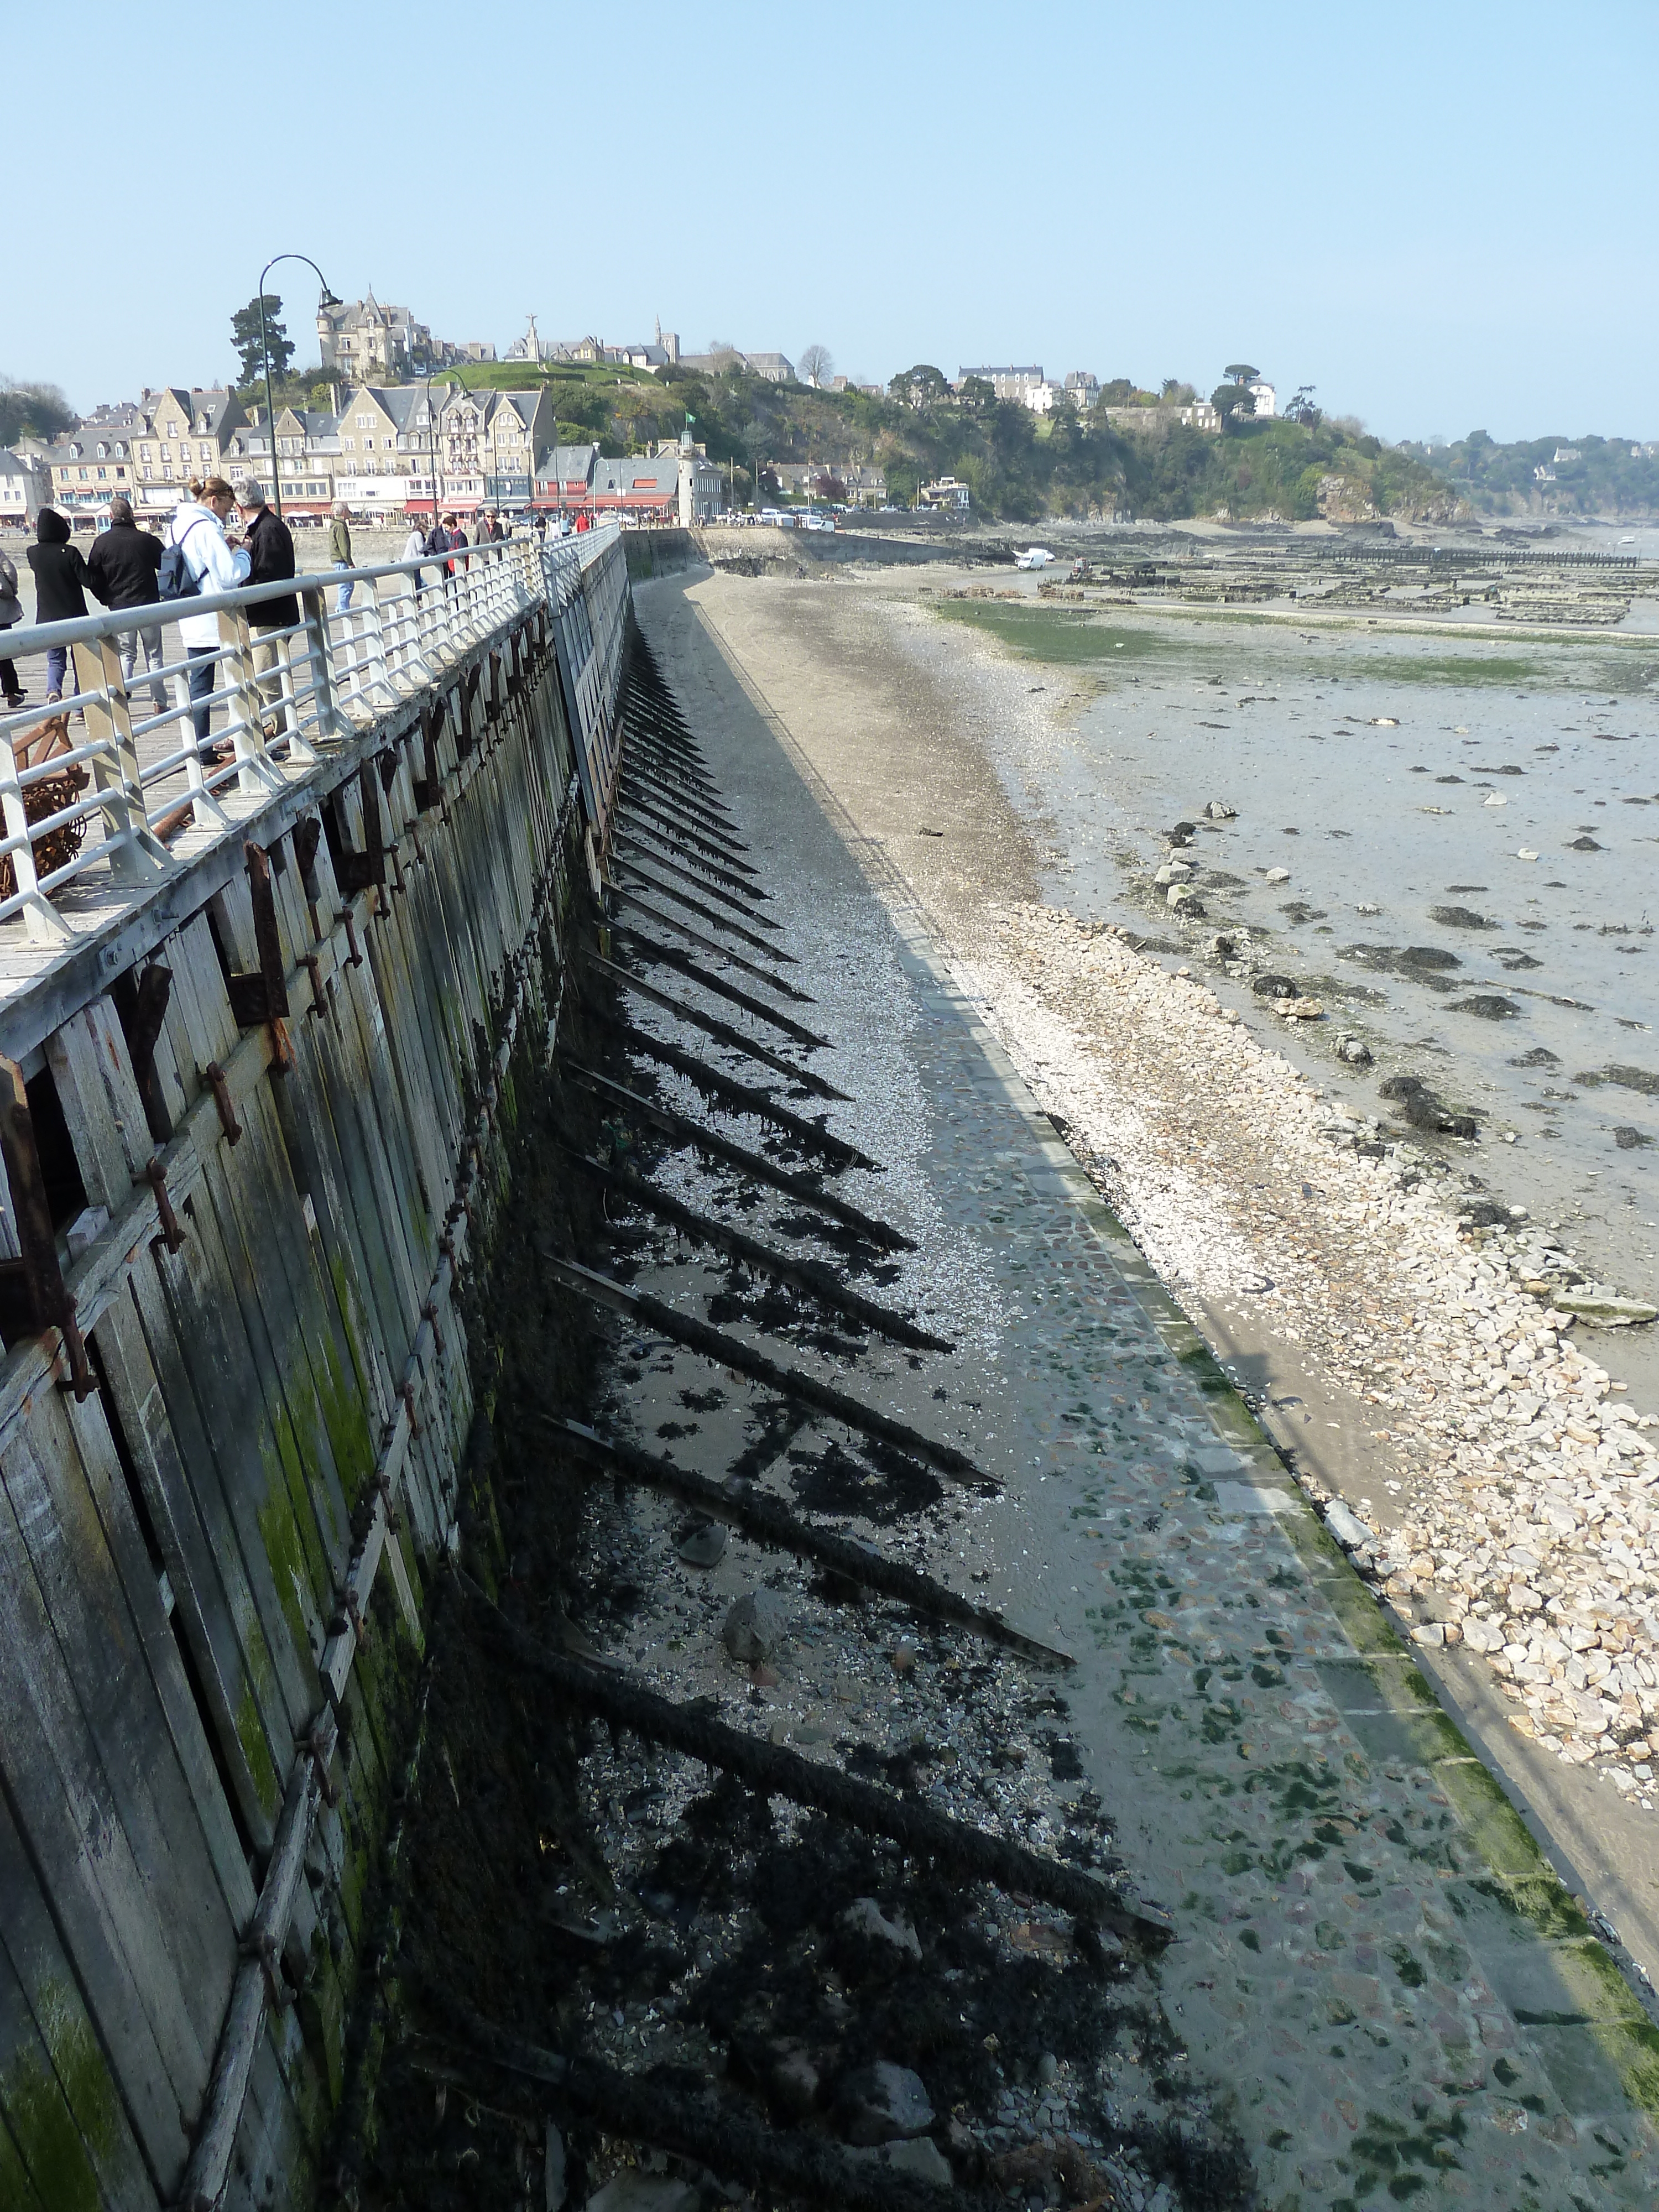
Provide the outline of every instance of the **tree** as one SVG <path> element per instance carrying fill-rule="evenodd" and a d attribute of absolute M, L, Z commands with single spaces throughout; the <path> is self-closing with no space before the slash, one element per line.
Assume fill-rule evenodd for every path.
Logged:
<path fill-rule="evenodd" d="M 812 478 L 809 489 L 811 498 L 836 505 L 845 505 L 848 496 L 846 485 L 843 480 L 831 472 L 820 472 Z"/>
<path fill-rule="evenodd" d="M 1313 395 L 1316 386 L 1299 386 L 1285 410 L 1285 419 L 1310 428 L 1317 428 L 1322 419 L 1322 410 L 1314 403 Z"/>
<path fill-rule="evenodd" d="M 750 472 L 758 492 L 762 471 L 760 460 L 772 441 L 773 430 L 770 422 L 760 417 L 754 417 L 744 425 L 739 435 L 739 446 L 750 465 Z"/>
<path fill-rule="evenodd" d="M 1243 386 L 1260 379 L 1261 372 L 1255 367 L 1241 363 L 1228 364 L 1224 371 L 1224 376 L 1232 380 L 1238 386 Z"/>
<path fill-rule="evenodd" d="M 1224 434 L 1236 419 L 1253 417 L 1255 410 L 1255 397 L 1243 383 L 1224 384 L 1216 388 L 1211 396 L 1211 403 L 1221 419 Z"/>
<path fill-rule="evenodd" d="M 17 382 L 0 372 L 0 447 L 9 446 L 27 434 L 50 441 L 74 427 L 78 419 L 58 386 L 42 382 Z"/>
<path fill-rule="evenodd" d="M 923 362 L 895 377 L 890 384 L 890 394 L 901 404 L 906 405 L 924 416 L 950 396 L 950 387 L 939 368 Z"/>
<path fill-rule="evenodd" d="M 264 377 L 267 348 L 270 376 L 274 383 L 285 376 L 295 349 L 278 319 L 283 305 L 280 296 L 264 294 L 264 343 L 262 347 L 260 314 L 261 295 L 256 295 L 231 318 L 233 341 L 240 356 L 240 382 L 244 385 L 254 385 Z"/>
<path fill-rule="evenodd" d="M 816 342 L 804 348 L 800 359 L 800 372 L 805 381 L 814 388 L 817 388 L 829 380 L 834 371 L 834 362 L 828 348 Z"/>
<path fill-rule="evenodd" d="M 995 404 L 994 386 L 986 379 L 971 375 L 963 380 L 957 392 L 958 404 L 964 412 L 973 415 L 981 415 L 988 411 Z"/>

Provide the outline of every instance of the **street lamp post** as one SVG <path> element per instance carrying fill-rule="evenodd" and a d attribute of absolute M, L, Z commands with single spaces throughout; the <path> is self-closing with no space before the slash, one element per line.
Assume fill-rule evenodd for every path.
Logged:
<path fill-rule="evenodd" d="M 267 402 L 272 482 L 273 506 L 279 520 L 283 514 L 270 368 L 264 305 L 265 281 L 271 269 L 285 259 L 301 259 L 318 275 L 321 289 L 319 308 L 340 304 L 315 263 L 304 254 L 283 253 L 272 258 L 260 275 L 258 296 L 263 362 Z"/>

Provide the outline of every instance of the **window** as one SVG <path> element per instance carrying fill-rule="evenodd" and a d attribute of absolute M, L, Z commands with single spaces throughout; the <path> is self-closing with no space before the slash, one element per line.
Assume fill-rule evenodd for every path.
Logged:
<path fill-rule="evenodd" d="M 163 463 L 170 463 L 172 459 L 171 447 L 166 444 L 162 444 L 160 448 L 160 458 Z"/>
<path fill-rule="evenodd" d="M 343 445 L 347 451 L 356 451 L 356 442 L 354 437 L 347 436 L 343 439 Z"/>
<path fill-rule="evenodd" d="M 100 441 L 96 448 L 97 457 L 101 459 L 108 457 L 109 448 L 106 443 Z"/>
<path fill-rule="evenodd" d="M 140 451 L 140 458 L 146 462 L 153 460 L 154 457 L 150 446 L 147 444 L 141 447 Z"/>

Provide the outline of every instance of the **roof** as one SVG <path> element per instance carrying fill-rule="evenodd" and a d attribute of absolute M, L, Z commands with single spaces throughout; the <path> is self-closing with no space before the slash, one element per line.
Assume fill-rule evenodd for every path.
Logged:
<path fill-rule="evenodd" d="M 677 453 L 652 459 L 645 457 L 599 458 L 596 462 L 592 489 L 597 492 L 626 495 L 634 491 L 653 489 L 662 495 L 677 491 L 678 478 L 678 460 Z"/>
<path fill-rule="evenodd" d="M 222 387 L 206 388 L 161 387 L 152 396 L 151 416 L 156 416 L 170 399 L 185 417 L 191 434 L 218 435 L 230 414 L 240 411 L 240 403 L 234 392 Z M 203 416 L 207 417 L 207 430 L 204 434 L 199 428 Z"/>
<path fill-rule="evenodd" d="M 585 484 L 590 481 L 599 456 L 598 444 L 590 443 L 574 446 L 557 446 L 549 451 L 537 472 L 538 480 L 549 483 L 580 482 Z"/>

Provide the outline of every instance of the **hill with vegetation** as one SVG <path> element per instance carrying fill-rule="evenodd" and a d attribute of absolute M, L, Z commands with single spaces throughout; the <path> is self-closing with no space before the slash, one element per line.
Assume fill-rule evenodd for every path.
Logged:
<path fill-rule="evenodd" d="M 1631 439 L 1583 435 L 1500 443 L 1480 430 L 1450 446 L 1407 445 L 1396 449 L 1436 470 L 1476 514 L 1496 515 L 1641 517 L 1659 514 L 1659 445 Z"/>

